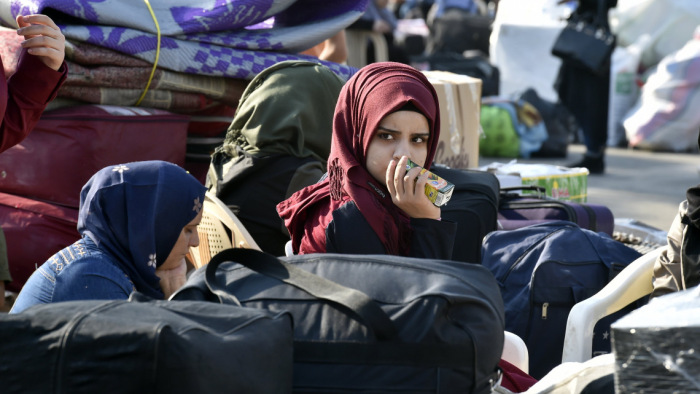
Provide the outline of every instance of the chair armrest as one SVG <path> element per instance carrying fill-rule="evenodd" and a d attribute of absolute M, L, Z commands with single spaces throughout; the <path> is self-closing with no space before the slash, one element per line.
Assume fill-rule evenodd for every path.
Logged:
<path fill-rule="evenodd" d="M 631 263 L 624 269 L 600 291 L 591 297 L 574 305 L 569 314 L 566 328 L 562 358 L 562 362 L 583 362 L 591 358 L 593 332 L 595 324 L 602 318 L 611 314 L 621 309 L 640 298 L 650 293 L 653 289 L 652 279 L 654 263 L 665 245 L 645 254 Z"/>

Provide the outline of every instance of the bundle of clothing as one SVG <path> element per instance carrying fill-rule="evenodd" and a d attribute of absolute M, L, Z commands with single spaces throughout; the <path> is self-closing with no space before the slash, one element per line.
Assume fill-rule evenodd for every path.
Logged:
<path fill-rule="evenodd" d="M 97 2 L 85 0 L 30 0 L 0 8 L 0 25 L 14 27 L 15 16 L 44 12 L 56 20 L 67 40 L 66 61 L 69 67 L 69 76 L 53 108 L 76 102 L 128 106 L 137 105 L 191 114 L 218 105 L 235 108 L 244 88 L 250 80 L 262 70 L 281 61 L 305 59 L 321 62 L 346 81 L 356 70 L 346 65 L 323 61 L 298 53 L 316 45 L 361 17 L 368 1 L 339 0 L 330 4 L 317 0 L 247 0 L 234 2 L 181 0 L 152 3 L 136 0 Z M 20 38 L 11 30 L 0 33 L 4 59 L 9 58 L 6 64 L 13 65 L 12 57 L 18 53 Z"/>

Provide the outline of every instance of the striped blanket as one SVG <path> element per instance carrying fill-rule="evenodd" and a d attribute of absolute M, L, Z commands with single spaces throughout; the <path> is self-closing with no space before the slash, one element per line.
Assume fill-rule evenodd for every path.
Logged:
<path fill-rule="evenodd" d="M 51 102 L 50 109 L 76 104 L 75 102 L 124 106 L 132 106 L 137 103 L 150 79 L 149 89 L 141 101 L 140 106 L 162 109 L 182 113 L 202 110 L 214 104 L 223 104 L 235 108 L 242 93 L 249 81 L 244 79 L 218 77 L 175 72 L 160 68 L 156 69 L 151 80 L 152 64 L 142 60 L 104 48 L 82 43 L 66 41 L 66 62 L 68 66 L 68 75 L 64 85 L 58 90 L 58 99 Z M 0 28 L 0 56 L 2 56 L 5 74 L 9 76 L 15 72 L 21 49 L 20 43 L 24 39 L 11 29 Z"/>
<path fill-rule="evenodd" d="M 21 2 L 10 0 L 0 0 L 0 24 L 13 28 L 18 14 L 45 13 L 54 18 L 68 40 L 96 45 L 138 58 L 153 64 L 158 56 L 157 66 L 171 71 L 203 75 L 229 77 L 249 80 L 262 70 L 280 61 L 299 59 L 312 60 L 316 58 L 296 54 L 323 41 L 359 18 L 368 4 L 366 0 L 176 0 L 148 2 L 144 0 L 25 0 Z M 357 69 L 331 62 L 322 62 L 343 78 L 348 79 Z"/>

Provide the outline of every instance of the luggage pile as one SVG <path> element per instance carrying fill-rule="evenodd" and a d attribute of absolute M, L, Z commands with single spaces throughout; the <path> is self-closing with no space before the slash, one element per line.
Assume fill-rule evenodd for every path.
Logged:
<path fill-rule="evenodd" d="M 312 254 L 279 258 L 250 249 L 229 249 L 218 254 L 208 264 L 192 274 L 185 285 L 170 298 L 175 301 L 212 301 L 218 303 L 238 303 L 243 306 L 271 311 L 287 311 L 293 316 L 294 328 L 293 392 L 353 392 L 489 393 L 498 380 L 498 366 L 504 341 L 503 303 L 494 277 L 482 266 L 451 261 L 379 255 Z"/>
<path fill-rule="evenodd" d="M 23 142 L 7 151 L 0 158 L 0 223 L 7 239 L 12 281 L 7 290 L 18 292 L 31 272 L 54 253 L 79 238 L 76 228 L 79 191 L 91 175 L 107 165 L 144 160 L 164 160 L 183 166 L 203 182 L 212 150 L 222 142 L 240 97 L 249 80 L 262 70 L 282 60 L 312 59 L 308 56 L 295 54 L 322 41 L 358 18 L 367 4 L 346 0 L 318 9 L 311 0 L 241 1 L 233 8 L 224 1 L 203 5 L 200 1 L 180 0 L 150 4 L 142 1 L 110 2 L 70 1 L 62 0 L 32 0 L 20 6 L 0 9 L 0 24 L 9 28 L 0 30 L 0 46 L 7 75 L 14 73 L 22 39 L 13 28 L 16 14 L 48 13 L 60 27 L 66 38 L 67 79 L 35 128 Z M 343 78 L 351 76 L 356 69 L 331 62 L 322 62 Z M 271 19 L 279 25 L 272 29 Z"/>
<path fill-rule="evenodd" d="M 561 158 L 566 157 L 569 143 L 576 140 L 580 132 L 578 123 L 568 109 L 560 103 L 551 102 L 540 97 L 534 89 L 530 88 L 524 91 L 506 96 L 497 96 L 483 97 L 481 109 L 481 125 L 484 130 L 485 137 L 480 141 L 480 154 L 490 157 L 529 158 Z"/>
<path fill-rule="evenodd" d="M 134 292 L 128 301 L 74 301 L 35 306 L 19 314 L 0 315 L 0 337 L 12 337 L 0 356 L 4 366 L 0 371 L 4 392 L 154 392 L 337 393 L 360 392 L 489 394 L 500 379 L 498 367 L 504 342 L 503 303 L 493 275 L 483 266 L 449 261 L 378 255 L 313 254 L 280 258 L 251 249 L 228 249 L 216 255 L 207 266 L 199 268 L 169 301 L 155 301 Z"/>

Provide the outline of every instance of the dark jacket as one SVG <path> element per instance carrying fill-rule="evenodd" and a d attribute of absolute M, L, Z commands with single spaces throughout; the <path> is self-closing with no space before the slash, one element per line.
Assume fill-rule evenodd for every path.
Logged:
<path fill-rule="evenodd" d="M 368 254 L 386 254 L 386 250 L 375 233 L 357 207 L 354 202 L 350 201 L 334 211 L 332 220 L 326 230 L 326 252 L 331 253 Z M 410 257 L 437 259 L 451 259 L 457 228 L 457 224 L 449 221 L 441 221 L 430 219 L 418 219 L 412 218 L 410 224 L 413 230 L 411 241 Z"/>

